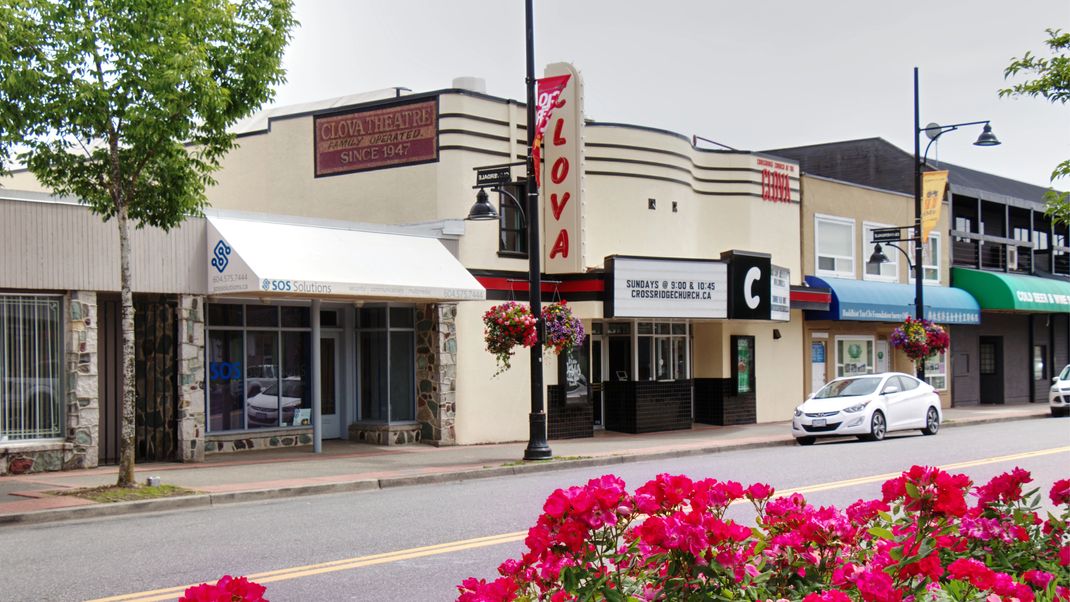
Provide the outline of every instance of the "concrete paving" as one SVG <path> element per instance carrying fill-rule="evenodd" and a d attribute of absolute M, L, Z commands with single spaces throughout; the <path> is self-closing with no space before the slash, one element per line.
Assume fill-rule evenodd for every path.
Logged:
<path fill-rule="evenodd" d="M 733 449 L 794 444 L 788 421 L 750 425 L 721 427 L 696 424 L 689 430 L 633 435 L 598 430 L 592 438 L 550 441 L 554 461 L 522 462 L 526 442 L 444 447 L 424 445 L 385 447 L 342 441 L 325 441 L 322 454 L 313 454 L 310 447 L 210 455 L 205 463 L 190 464 L 168 463 L 141 464 L 136 467 L 137 480 L 142 483 L 150 476 L 158 476 L 162 482 L 195 490 L 197 495 L 144 501 L 100 504 L 74 497 L 51 495 L 50 491 L 114 484 L 117 467 L 0 477 L 0 525 L 85 518 L 322 493 L 365 490 L 435 482 L 453 481 L 565 469 L 580 466 L 607 466 L 619 463 L 709 453 Z M 1046 404 L 977 406 L 944 410 L 944 427 L 991 422 L 1046 418 L 1051 415 Z"/>

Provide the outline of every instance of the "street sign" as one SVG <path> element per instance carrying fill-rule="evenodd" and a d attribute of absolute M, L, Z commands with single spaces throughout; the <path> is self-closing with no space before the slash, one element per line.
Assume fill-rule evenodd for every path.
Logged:
<path fill-rule="evenodd" d="M 509 166 L 504 166 L 477 170 L 477 186 L 483 186 L 487 187 L 494 186 L 500 186 L 508 184 L 512 182 L 511 170 Z"/>
<path fill-rule="evenodd" d="M 871 242 L 895 242 L 903 240 L 902 235 L 902 230 L 899 228 L 881 228 L 872 230 Z"/>

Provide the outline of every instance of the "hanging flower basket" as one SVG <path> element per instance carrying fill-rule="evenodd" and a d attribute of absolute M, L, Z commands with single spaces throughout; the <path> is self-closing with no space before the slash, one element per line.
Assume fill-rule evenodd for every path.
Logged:
<path fill-rule="evenodd" d="M 582 321 L 574 316 L 565 300 L 555 303 L 549 304 L 542 309 L 542 315 L 545 325 L 545 347 L 552 350 L 559 355 L 570 351 L 574 348 L 583 344 L 585 333 Z"/>
<path fill-rule="evenodd" d="M 950 341 L 949 336 L 943 328 L 928 320 L 923 319 L 919 320 L 907 317 L 902 325 L 896 328 L 891 334 L 890 341 L 893 346 L 902 350 L 913 362 L 922 361 L 943 352 L 949 347 Z"/>
<path fill-rule="evenodd" d="M 490 307 L 482 318 L 485 326 L 484 334 L 487 351 L 495 355 L 497 364 L 496 376 L 511 367 L 510 360 L 517 345 L 528 347 L 534 346 L 537 340 L 536 325 L 537 320 L 532 314 L 529 307 L 512 301 Z"/>

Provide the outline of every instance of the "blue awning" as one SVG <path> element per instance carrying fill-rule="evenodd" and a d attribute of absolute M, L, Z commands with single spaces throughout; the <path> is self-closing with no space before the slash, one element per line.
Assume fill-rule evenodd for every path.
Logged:
<path fill-rule="evenodd" d="M 828 288 L 832 290 L 832 299 L 828 311 L 805 311 L 807 320 L 837 320 L 898 322 L 909 316 L 913 316 L 915 309 L 915 287 L 911 284 L 889 283 L 807 276 L 804 281 L 811 286 Z M 976 300 L 968 293 L 960 289 L 941 286 L 924 286 L 923 299 L 926 318 L 942 324 L 980 324 L 980 308 Z"/>

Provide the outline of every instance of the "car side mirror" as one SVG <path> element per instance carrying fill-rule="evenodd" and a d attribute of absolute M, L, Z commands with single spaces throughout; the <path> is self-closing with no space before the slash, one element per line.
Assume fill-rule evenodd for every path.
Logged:
<path fill-rule="evenodd" d="M 259 384 L 254 383 L 250 385 L 248 393 L 248 397 L 253 397 L 261 393 L 261 388 Z"/>
<path fill-rule="evenodd" d="M 883 390 L 882 395 L 893 394 L 891 393 L 896 393 L 900 390 L 899 389 L 896 385 L 889 385 Z"/>
<path fill-rule="evenodd" d="M 1053 383 L 1058 382 L 1059 378 L 1060 377 L 1053 377 L 1052 380 Z"/>

